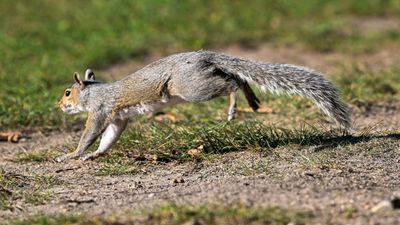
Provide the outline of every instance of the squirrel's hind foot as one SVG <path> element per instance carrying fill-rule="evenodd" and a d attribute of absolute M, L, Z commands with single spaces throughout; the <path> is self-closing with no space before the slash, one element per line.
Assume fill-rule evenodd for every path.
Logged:
<path fill-rule="evenodd" d="M 80 160 L 84 161 L 93 160 L 104 154 L 105 153 L 97 152 L 95 150 L 95 152 L 88 154 L 79 158 Z"/>
<path fill-rule="evenodd" d="M 69 154 L 65 154 L 60 156 L 56 158 L 55 157 L 55 161 L 59 163 L 61 162 L 70 161 L 68 160 L 79 158 L 77 157 L 79 156 L 74 153 L 67 153 Z"/>

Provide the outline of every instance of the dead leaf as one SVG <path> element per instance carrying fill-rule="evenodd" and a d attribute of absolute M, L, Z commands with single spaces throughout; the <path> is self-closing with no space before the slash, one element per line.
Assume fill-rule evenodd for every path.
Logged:
<path fill-rule="evenodd" d="M 22 136 L 21 132 L 15 131 L 17 132 L 0 132 L 0 141 L 14 142 L 15 143 L 19 141 L 19 140 Z"/>
<path fill-rule="evenodd" d="M 146 160 L 154 162 L 158 160 L 158 156 L 153 154 L 144 154 L 144 156 Z"/>
<path fill-rule="evenodd" d="M 274 112 L 274 109 L 270 107 L 264 106 L 260 107 L 257 111 L 259 113 L 270 113 Z"/>
<path fill-rule="evenodd" d="M 184 183 L 184 179 L 180 177 L 176 178 L 173 180 L 174 185 L 175 184 L 180 183 Z"/>
<path fill-rule="evenodd" d="M 156 114 L 155 119 L 157 122 L 170 121 L 173 123 L 175 123 L 177 119 L 176 118 L 173 114 L 169 113 L 165 113 L 161 114 L 157 115 Z"/>
<path fill-rule="evenodd" d="M 203 152 L 204 148 L 203 144 L 202 146 L 201 144 L 200 146 L 194 149 L 190 149 L 186 152 L 190 155 L 194 157 L 197 156 L 198 156 Z"/>
<path fill-rule="evenodd" d="M 252 108 L 250 107 L 239 107 L 235 110 L 238 112 L 247 112 L 245 113 L 250 112 L 254 112 Z"/>
<path fill-rule="evenodd" d="M 260 113 L 271 113 L 275 111 L 270 107 L 264 106 L 262 106 L 255 112 Z M 243 112 L 247 113 L 250 112 L 254 112 L 252 108 L 250 107 L 238 107 L 237 110 L 237 112 Z"/>

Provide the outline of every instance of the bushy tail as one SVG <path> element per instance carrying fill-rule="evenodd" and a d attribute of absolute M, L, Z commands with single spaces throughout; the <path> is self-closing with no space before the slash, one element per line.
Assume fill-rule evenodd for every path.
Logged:
<path fill-rule="evenodd" d="M 347 106 L 340 99 L 338 91 L 331 82 L 326 79 L 318 72 L 302 67 L 286 64 L 269 64 L 248 60 L 241 59 L 221 54 L 214 53 L 209 59 L 217 68 L 225 73 L 250 83 L 254 83 L 260 86 L 262 90 L 280 94 L 280 93 L 295 94 L 307 97 L 313 100 L 316 104 L 323 112 L 336 121 L 347 130 L 351 130 L 351 122 L 349 110 Z"/>

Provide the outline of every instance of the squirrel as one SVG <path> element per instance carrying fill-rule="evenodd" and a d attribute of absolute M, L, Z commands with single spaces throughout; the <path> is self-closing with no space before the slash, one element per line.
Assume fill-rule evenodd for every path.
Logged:
<path fill-rule="evenodd" d="M 165 107 L 185 102 L 200 102 L 207 101 L 220 96 L 229 96 L 230 101 L 227 121 L 234 119 L 236 113 L 237 91 L 242 90 L 246 99 L 253 110 L 257 112 L 260 102 L 251 88 L 249 84 L 254 84 L 265 92 L 295 94 L 310 98 L 326 115 L 334 120 L 347 131 L 351 130 L 351 121 L 348 107 L 340 99 L 338 91 L 331 82 L 324 78 L 319 72 L 303 67 L 287 64 L 273 64 L 244 59 L 210 51 L 202 51 L 180 53 L 168 56 L 152 63 L 124 78 L 110 83 L 103 83 L 96 81 L 94 73 L 88 68 L 85 73 L 84 80 L 81 80 L 79 73 L 74 73 L 75 82 L 70 88 L 66 89 L 58 104 L 62 111 L 71 114 L 83 112 L 88 112 L 85 128 L 76 150 L 71 153 L 60 156 L 55 160 L 59 162 L 77 158 L 84 160 L 94 159 L 107 152 L 118 139 L 126 127 L 128 119 L 135 115 L 156 112 Z M 100 135 L 102 135 L 98 149 L 92 153 L 82 156 L 85 151 L 91 146 Z"/>

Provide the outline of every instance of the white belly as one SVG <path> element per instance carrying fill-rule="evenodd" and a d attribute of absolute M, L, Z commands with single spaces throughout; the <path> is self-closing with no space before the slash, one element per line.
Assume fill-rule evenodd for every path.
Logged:
<path fill-rule="evenodd" d="M 181 98 L 177 96 L 173 96 L 166 101 L 154 102 L 155 103 L 145 104 L 140 104 L 123 109 L 119 112 L 119 115 L 120 119 L 126 119 L 139 114 L 153 113 L 158 111 L 166 107 L 181 103 L 185 101 Z"/>

